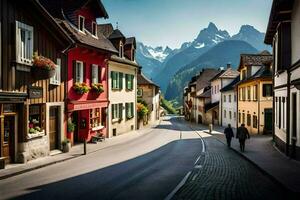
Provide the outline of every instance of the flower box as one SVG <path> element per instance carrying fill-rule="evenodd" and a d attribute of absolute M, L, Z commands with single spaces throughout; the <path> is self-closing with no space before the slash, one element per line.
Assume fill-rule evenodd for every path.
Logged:
<path fill-rule="evenodd" d="M 40 132 L 30 133 L 27 134 L 27 139 L 31 139 L 40 137 L 45 136 L 45 131 L 44 130 Z"/>
<path fill-rule="evenodd" d="M 100 83 L 93 83 L 91 87 L 92 91 L 93 91 L 98 94 L 100 94 L 104 92 L 104 89 L 102 84 Z"/>
<path fill-rule="evenodd" d="M 75 83 L 73 86 L 74 91 L 78 94 L 82 95 L 89 92 L 90 91 L 90 87 L 85 83 Z"/>
<path fill-rule="evenodd" d="M 33 56 L 33 65 L 31 70 L 32 74 L 33 77 L 38 80 L 43 80 L 48 79 L 54 76 L 55 76 L 55 70 L 57 66 L 56 65 L 51 59 L 41 56 L 40 57 L 36 51 Z"/>

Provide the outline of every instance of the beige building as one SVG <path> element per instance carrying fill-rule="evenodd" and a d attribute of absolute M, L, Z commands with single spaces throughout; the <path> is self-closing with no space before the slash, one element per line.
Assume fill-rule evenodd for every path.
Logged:
<path fill-rule="evenodd" d="M 158 86 L 144 75 L 141 71 L 137 76 L 137 96 L 138 100 L 139 98 L 143 100 L 147 103 L 149 112 L 147 116 L 147 120 L 146 120 L 148 124 L 155 124 L 160 118 L 160 93 L 159 86 Z"/>
<path fill-rule="evenodd" d="M 273 113 L 272 105 L 273 95 L 272 80 L 272 73 L 271 68 L 272 56 L 267 52 L 263 52 L 260 54 L 242 54 L 240 58 L 240 64 L 238 70 L 240 73 L 240 81 L 237 85 L 237 93 L 238 98 L 237 107 L 238 117 L 237 126 L 239 126 L 244 123 L 250 134 L 258 134 L 267 133 L 272 131 L 272 111 Z"/>

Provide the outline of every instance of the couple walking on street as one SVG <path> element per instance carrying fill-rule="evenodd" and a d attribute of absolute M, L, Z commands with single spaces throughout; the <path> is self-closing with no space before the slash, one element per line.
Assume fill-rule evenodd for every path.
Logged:
<path fill-rule="evenodd" d="M 239 139 L 240 147 L 240 149 L 243 153 L 245 150 L 245 143 L 246 139 L 250 139 L 250 136 L 248 131 L 246 127 L 245 128 L 245 124 L 241 124 L 241 126 L 237 128 L 236 138 Z M 225 128 L 224 133 L 226 137 L 228 147 L 231 147 L 231 140 L 234 136 L 233 129 L 232 131 L 231 124 L 228 124 L 228 127 Z"/>

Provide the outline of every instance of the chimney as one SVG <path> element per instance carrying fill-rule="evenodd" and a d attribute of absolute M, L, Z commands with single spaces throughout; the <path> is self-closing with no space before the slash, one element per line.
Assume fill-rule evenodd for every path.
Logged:
<path fill-rule="evenodd" d="M 227 69 L 231 68 L 231 63 L 228 63 L 227 65 Z"/>

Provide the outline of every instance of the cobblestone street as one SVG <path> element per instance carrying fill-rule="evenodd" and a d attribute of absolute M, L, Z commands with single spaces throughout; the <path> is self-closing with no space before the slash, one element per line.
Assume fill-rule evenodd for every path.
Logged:
<path fill-rule="evenodd" d="M 212 137 L 204 137 L 206 152 L 201 154 L 200 158 L 196 163 L 189 177 L 184 185 L 175 195 L 172 199 L 250 199 L 291 199 L 292 197 L 287 198 L 288 193 L 264 174 L 256 167 L 232 150 L 230 149 L 218 140 Z M 203 134 L 207 136 L 204 132 L 200 132 L 201 136 Z"/>

